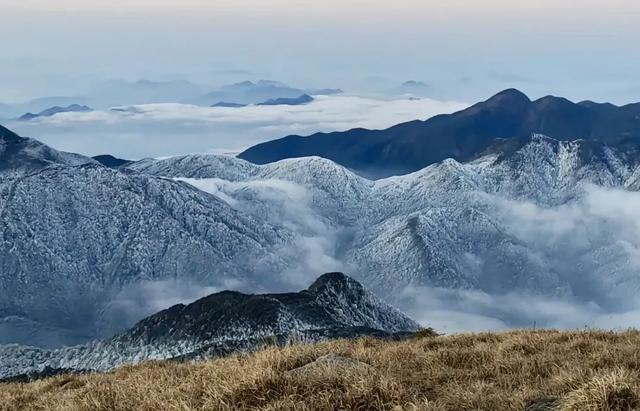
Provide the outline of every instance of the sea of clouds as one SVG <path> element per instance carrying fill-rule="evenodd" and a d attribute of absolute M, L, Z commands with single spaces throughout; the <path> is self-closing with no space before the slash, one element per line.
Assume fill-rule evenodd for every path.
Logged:
<path fill-rule="evenodd" d="M 465 108 L 467 104 L 426 99 L 403 98 L 390 100 L 350 96 L 317 96 L 315 101 L 306 105 L 250 106 L 238 108 L 205 107 L 175 103 L 155 104 L 121 107 L 111 110 L 82 113 L 63 113 L 26 122 L 12 122 L 7 125 L 21 135 L 36 138 L 57 149 L 88 155 L 109 154 L 128 159 L 138 159 L 148 157 L 160 157 L 193 153 L 237 153 L 253 145 L 292 134 L 306 135 L 318 132 L 340 131 L 358 127 L 373 129 L 386 128 L 402 122 L 418 119 L 426 119 L 438 114 L 449 113 Z"/>

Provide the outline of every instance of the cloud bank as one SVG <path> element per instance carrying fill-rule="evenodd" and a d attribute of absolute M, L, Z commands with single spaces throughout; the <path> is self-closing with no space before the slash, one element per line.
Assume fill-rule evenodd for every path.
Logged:
<path fill-rule="evenodd" d="M 199 179 L 181 178 L 180 180 L 188 183 L 201 190 L 215 195 L 236 209 L 255 216 L 277 227 L 282 227 L 296 234 L 290 248 L 273 251 L 293 263 L 283 273 L 268 273 L 271 278 L 280 278 L 281 285 L 285 285 L 288 291 L 306 288 L 320 275 L 327 272 L 348 271 L 347 266 L 337 256 L 337 245 L 340 241 L 340 228 L 321 216 L 313 205 L 313 193 L 311 189 L 303 185 L 279 179 L 268 179 L 240 182 L 231 182 L 219 179 Z"/>
<path fill-rule="evenodd" d="M 120 157 L 135 159 L 147 157 L 158 157 L 203 152 L 238 152 L 255 144 L 292 134 L 306 135 L 322 131 L 336 131 L 359 127 L 378 129 L 417 119 L 426 119 L 437 114 L 450 113 L 464 108 L 467 104 L 423 99 L 418 100 L 406 99 L 386 100 L 349 96 L 319 96 L 314 103 L 300 106 L 252 106 L 241 108 L 213 108 L 179 104 L 153 104 L 121 108 L 123 111 L 97 111 L 86 113 L 64 113 L 28 122 L 17 122 L 8 125 L 20 134 L 36 138 L 57 149 L 91 155 L 109 153 Z"/>

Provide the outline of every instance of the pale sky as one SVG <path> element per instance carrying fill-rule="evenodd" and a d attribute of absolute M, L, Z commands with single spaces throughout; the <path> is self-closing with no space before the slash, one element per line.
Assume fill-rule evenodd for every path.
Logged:
<path fill-rule="evenodd" d="M 107 78 L 150 79 L 184 78 L 194 81 L 216 84 L 224 81 L 217 73 L 243 69 L 251 79 L 272 78 L 302 86 L 356 88 L 370 86 L 374 79 L 379 83 L 418 79 L 436 87 L 447 97 L 469 100 L 515 85 L 534 96 L 552 93 L 576 99 L 587 98 L 620 102 L 640 101 L 640 2 L 633 0 L 543 0 L 529 1 L 485 0 L 466 1 L 400 0 L 389 1 L 369 0 L 0 0 L 0 103 L 53 94 L 73 95 L 89 82 Z"/>

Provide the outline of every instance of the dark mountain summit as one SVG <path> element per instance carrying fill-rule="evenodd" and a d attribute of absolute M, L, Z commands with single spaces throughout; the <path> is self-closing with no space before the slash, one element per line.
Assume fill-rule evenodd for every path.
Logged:
<path fill-rule="evenodd" d="M 285 344 L 295 337 L 308 342 L 339 338 L 355 338 L 363 336 L 372 336 L 384 338 L 405 338 L 422 327 L 400 312 L 382 302 L 356 281 L 341 273 L 330 273 L 320 277 L 306 290 L 291 293 L 252 295 L 231 291 L 223 291 L 201 299 L 189 305 L 179 304 L 142 320 L 132 328 L 112 338 L 84 345 L 53 350 L 23 349 L 16 345 L 0 347 L 0 368 L 0 379 L 31 379 L 63 372 L 106 371 L 119 366 L 148 360 L 173 359 L 198 359 L 216 357 L 234 352 L 249 351 L 268 343 Z"/>
<path fill-rule="evenodd" d="M 113 168 L 117 168 L 128 165 L 132 163 L 132 161 L 119 158 L 115 157 L 111 155 L 106 154 L 104 155 L 100 155 L 92 157 L 96 161 L 107 167 Z"/>
<path fill-rule="evenodd" d="M 211 107 L 216 108 L 242 108 L 247 106 L 246 104 L 242 104 L 225 102 L 221 102 L 211 105 Z"/>
<path fill-rule="evenodd" d="M 324 331 L 345 333 L 345 329 L 354 328 L 372 329 L 376 332 L 387 333 L 414 331 L 420 328 L 414 321 L 379 300 L 356 281 L 341 273 L 330 273 L 319 277 L 308 289 L 295 293 L 251 295 L 232 291 L 225 291 L 208 296 L 188 305 L 179 304 L 145 319 L 114 340 L 138 344 L 155 344 L 170 341 L 215 341 L 222 339 L 254 338 L 259 336 L 287 335 L 293 331 Z"/>
<path fill-rule="evenodd" d="M 631 140 L 640 140 L 640 104 L 633 104 L 620 107 L 614 105 L 589 102 L 574 103 L 563 98 L 549 96 L 533 101 L 518 90 L 509 89 L 467 109 L 450 115 L 439 115 L 425 121 L 413 121 L 397 125 L 385 130 L 354 129 L 344 132 L 320 133 L 307 137 L 291 136 L 257 145 L 240 154 L 240 158 L 259 164 L 263 164 L 287 158 L 314 156 L 324 157 L 369 176 L 381 177 L 412 172 L 448 158 L 467 161 L 486 151 L 498 139 L 520 139 L 539 133 L 563 141 L 570 141 L 578 139 L 595 140 L 615 145 Z"/>

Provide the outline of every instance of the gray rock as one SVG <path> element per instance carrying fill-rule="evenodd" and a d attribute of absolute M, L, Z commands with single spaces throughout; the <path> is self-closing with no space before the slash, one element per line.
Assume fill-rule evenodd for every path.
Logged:
<path fill-rule="evenodd" d="M 551 411 L 557 409 L 558 397 L 548 396 L 538 397 L 530 400 L 527 405 L 524 411 Z"/>
<path fill-rule="evenodd" d="M 374 368 L 366 363 L 332 353 L 319 357 L 314 361 L 301 367 L 288 371 L 287 374 L 294 376 L 305 376 L 331 369 L 342 372 L 363 373 L 371 372 Z"/>

